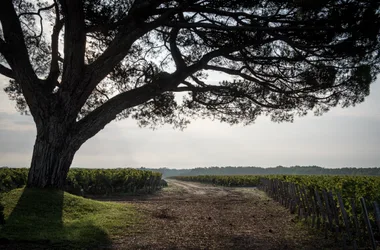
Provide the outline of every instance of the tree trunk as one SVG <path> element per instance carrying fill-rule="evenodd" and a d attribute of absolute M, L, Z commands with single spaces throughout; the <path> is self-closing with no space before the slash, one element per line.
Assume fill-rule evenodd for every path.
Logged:
<path fill-rule="evenodd" d="M 29 187 L 48 188 L 49 187 L 61 189 L 64 187 L 68 172 L 75 154 L 79 147 L 74 146 L 74 142 L 72 134 L 72 129 L 66 124 L 58 122 L 59 119 L 49 119 L 49 122 L 42 126 L 37 126 L 37 135 L 34 147 L 31 165 L 29 172 L 27 186 Z"/>

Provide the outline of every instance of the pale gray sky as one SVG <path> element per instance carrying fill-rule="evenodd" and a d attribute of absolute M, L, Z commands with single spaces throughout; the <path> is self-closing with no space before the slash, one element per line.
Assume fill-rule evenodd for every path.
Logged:
<path fill-rule="evenodd" d="M 372 85 L 370 95 L 365 102 L 357 106 L 346 109 L 336 108 L 321 117 L 308 116 L 296 119 L 294 123 L 271 123 L 267 117 L 260 117 L 255 124 L 247 127 L 239 126 L 232 126 L 209 120 L 201 120 L 193 121 L 186 130 L 182 132 L 165 126 L 154 131 L 147 128 L 139 128 L 134 120 L 125 120 L 118 122 L 113 122 L 94 137 L 85 143 L 77 153 L 73 163 L 74 167 L 104 168 L 127 167 L 157 167 L 186 168 L 216 166 L 250 166 L 273 167 L 279 165 L 287 166 L 296 165 L 318 165 L 324 167 L 380 167 L 380 79 Z M 22 116 L 16 112 L 14 105 L 1 89 L 0 94 L 0 166 L 23 167 L 29 167 L 36 132 L 33 121 L 31 116 Z M 0 76 L 0 86 L 2 90 L 8 80 Z"/>

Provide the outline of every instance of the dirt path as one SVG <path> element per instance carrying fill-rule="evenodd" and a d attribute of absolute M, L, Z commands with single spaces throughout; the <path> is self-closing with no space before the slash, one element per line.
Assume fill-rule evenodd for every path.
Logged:
<path fill-rule="evenodd" d="M 133 203 L 142 213 L 146 214 L 145 223 L 140 228 L 136 229 L 138 232 L 114 241 L 113 248 L 118 249 L 266 249 L 327 249 L 327 245 L 322 245 L 323 240 L 312 235 L 302 226 L 295 222 L 294 218 L 287 210 L 255 188 L 233 188 L 217 187 L 195 183 L 183 182 L 169 179 L 169 187 L 153 196 L 142 198 L 135 198 L 128 200 L 117 200 L 123 202 Z"/>

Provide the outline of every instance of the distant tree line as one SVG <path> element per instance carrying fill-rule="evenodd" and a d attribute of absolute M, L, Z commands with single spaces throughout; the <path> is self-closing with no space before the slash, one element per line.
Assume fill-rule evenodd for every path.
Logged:
<path fill-rule="evenodd" d="M 296 175 L 359 175 L 376 176 L 380 176 L 380 168 L 376 167 L 377 168 L 324 168 L 317 166 L 297 166 L 287 167 L 279 166 L 272 168 L 267 168 L 248 166 L 249 167 L 238 166 L 240 167 L 229 166 L 224 167 L 209 167 L 205 168 L 183 169 L 172 169 L 166 168 L 152 169 L 140 168 L 142 169 L 156 171 L 162 173 L 164 178 L 172 176 L 178 176 L 215 175 L 264 175 L 273 174 Z"/>

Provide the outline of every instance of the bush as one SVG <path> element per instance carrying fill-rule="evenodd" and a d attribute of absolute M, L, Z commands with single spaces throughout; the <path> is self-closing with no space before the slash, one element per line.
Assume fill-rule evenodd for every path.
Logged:
<path fill-rule="evenodd" d="M 165 180 L 161 179 L 160 184 L 161 187 L 168 187 L 168 184 Z"/>
<path fill-rule="evenodd" d="M 130 169 L 126 168 L 114 169 L 78 169 L 74 168 L 69 171 L 64 189 L 67 192 L 78 195 L 89 194 L 93 195 L 117 193 L 132 193 L 144 191 L 148 193 L 153 192 L 161 188 L 161 173 L 145 170 Z M 29 169 L 24 168 L 20 169 L 10 168 L 0 168 L 0 193 L 9 191 L 13 189 L 25 186 L 27 182 L 27 177 Z"/>

